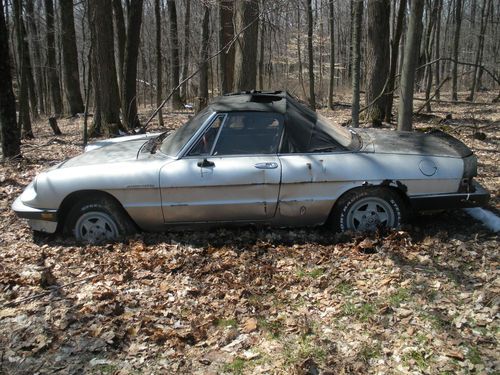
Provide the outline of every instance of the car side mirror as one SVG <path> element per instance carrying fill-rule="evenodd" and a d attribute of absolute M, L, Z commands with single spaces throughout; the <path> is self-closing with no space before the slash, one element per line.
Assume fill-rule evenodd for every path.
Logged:
<path fill-rule="evenodd" d="M 215 163 L 207 160 L 205 157 L 203 160 L 198 161 L 197 166 L 202 168 L 213 167 L 215 166 Z"/>

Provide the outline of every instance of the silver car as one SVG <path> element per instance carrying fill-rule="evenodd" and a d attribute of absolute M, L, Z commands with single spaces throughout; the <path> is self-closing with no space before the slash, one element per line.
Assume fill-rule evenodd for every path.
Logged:
<path fill-rule="evenodd" d="M 139 135 L 98 142 L 81 155 L 65 161 L 38 175 L 13 204 L 13 209 L 19 217 L 28 219 L 32 230 L 53 233 L 59 229 L 85 242 L 113 240 L 137 230 L 160 231 L 174 225 L 188 225 L 208 223 L 258 223 L 281 226 L 302 226 L 326 224 L 336 231 L 373 231 L 380 227 L 398 227 L 414 211 L 476 206 L 487 203 L 489 195 L 473 178 L 477 172 L 477 161 L 471 150 L 458 140 L 440 131 L 428 134 L 366 129 L 350 129 L 333 124 L 327 119 L 312 111 L 285 92 L 253 92 L 228 95 L 217 98 L 207 107 L 172 134 Z"/>

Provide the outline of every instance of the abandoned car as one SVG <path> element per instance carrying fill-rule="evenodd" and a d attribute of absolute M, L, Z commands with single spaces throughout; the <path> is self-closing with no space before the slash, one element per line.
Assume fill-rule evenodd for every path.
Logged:
<path fill-rule="evenodd" d="M 98 142 L 89 151 L 61 163 L 38 175 L 13 204 L 13 209 L 19 217 L 28 219 L 32 230 L 53 233 L 59 229 L 86 243 L 113 240 L 136 230 L 160 231 L 177 224 L 251 223 L 284 226 L 329 225 L 332 230 L 373 231 L 380 227 L 397 227 L 414 211 L 476 206 L 487 202 L 489 195 L 473 178 L 477 171 L 476 156 L 462 142 L 442 132 L 423 133 L 365 129 L 352 129 L 336 125 L 303 105 L 286 92 L 247 92 L 219 97 L 172 134 L 139 135 Z"/>

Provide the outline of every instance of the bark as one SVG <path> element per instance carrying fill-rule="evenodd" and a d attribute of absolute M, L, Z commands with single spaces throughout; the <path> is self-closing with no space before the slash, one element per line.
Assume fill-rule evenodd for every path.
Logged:
<path fill-rule="evenodd" d="M 329 20 L 330 42 L 330 64 L 329 81 L 328 102 L 328 106 L 331 110 L 333 107 L 334 86 L 335 74 L 335 44 L 334 39 L 335 41 L 334 22 L 334 0 L 329 0 Z"/>
<path fill-rule="evenodd" d="M 462 14 L 462 0 L 456 0 L 455 15 L 455 29 L 454 36 L 453 53 L 453 57 L 454 61 L 452 69 L 452 100 L 457 101 L 458 99 L 457 91 L 458 79 L 458 64 L 457 64 L 459 52 L 459 46 L 461 26 Z"/>
<path fill-rule="evenodd" d="M 156 47 L 156 105 L 160 106 L 162 99 L 163 88 L 162 77 L 162 59 L 161 46 L 162 40 L 161 21 L 161 7 L 160 0 L 155 0 L 155 17 L 156 33 L 155 37 Z M 158 121 L 160 126 L 164 126 L 162 111 L 161 108 L 158 113 Z"/>
<path fill-rule="evenodd" d="M 313 19 L 312 4 L 312 0 L 307 0 L 307 16 L 308 24 L 307 22 L 308 40 L 308 60 L 309 68 L 308 66 L 309 78 L 309 103 L 311 107 L 314 111 L 316 107 L 315 90 L 314 63 L 313 37 Z"/>
<path fill-rule="evenodd" d="M 53 110 L 55 115 L 61 115 L 63 112 L 63 107 L 60 86 L 59 73 L 56 64 L 56 57 L 54 29 L 54 11 L 53 0 L 45 0 L 46 33 L 47 45 L 47 78 Z"/>
<path fill-rule="evenodd" d="M 235 91 L 239 91 L 252 90 L 256 88 L 257 68 L 257 55 L 256 53 L 258 45 L 258 27 L 259 5 L 258 0 L 238 0 L 235 2 L 236 6 L 236 32 L 241 32 L 238 37 L 237 41 L 235 45 L 236 49 L 235 54 L 235 68 L 234 87 Z"/>
<path fill-rule="evenodd" d="M 392 38 L 390 44 L 391 51 L 390 58 L 390 67 L 388 81 L 386 89 L 386 97 L 385 120 L 386 122 L 390 122 L 392 118 L 392 111 L 394 94 L 395 80 L 397 70 L 399 51 L 399 46 L 403 29 L 403 24 L 405 16 L 406 10 L 406 0 L 400 0 L 399 5 L 398 13 L 394 30 Z"/>
<path fill-rule="evenodd" d="M 441 66 L 439 60 L 441 51 L 440 43 L 441 35 L 441 15 L 443 4 L 443 0 L 438 0 L 438 7 L 436 24 L 435 43 L 435 57 L 438 61 L 436 64 L 435 69 L 436 82 L 440 82 L 441 78 L 440 70 Z M 440 99 L 440 89 L 438 88 L 435 95 L 437 99 Z"/>
<path fill-rule="evenodd" d="M 208 102 L 208 66 L 209 32 L 210 10 L 209 6 L 205 5 L 204 8 L 204 14 L 202 24 L 202 32 L 200 56 L 200 81 L 198 93 L 198 110 L 205 108 Z"/>
<path fill-rule="evenodd" d="M 99 105 L 101 112 L 102 127 L 105 134 L 118 134 L 119 130 L 126 131 L 121 122 L 120 117 L 120 99 L 117 81 L 117 77 L 113 49 L 114 45 L 113 36 L 113 23 L 109 21 L 109 15 L 112 13 L 111 0 L 89 0 L 91 11 L 91 21 L 95 28 L 95 48 L 93 49 L 96 58 L 97 76 L 97 82 L 99 89 Z"/>
<path fill-rule="evenodd" d="M 3 1 L 0 0 L 0 139 L 2 158 L 11 158 L 20 155 L 20 134 L 16 119 L 16 104 L 12 86 L 11 65 L 10 66 L 11 59 L 9 49 L 8 32 L 5 20 L 3 5 Z"/>
<path fill-rule="evenodd" d="M 352 89 L 353 93 L 352 104 L 352 123 L 353 127 L 359 127 L 360 94 L 360 55 L 361 35 L 361 31 L 363 7 L 363 0 L 352 0 L 353 24 L 352 25 L 352 64 L 351 62 L 352 70 Z"/>
<path fill-rule="evenodd" d="M 176 87 L 180 81 L 180 71 L 179 48 L 178 34 L 177 21 L 177 14 L 175 0 L 167 0 L 168 13 L 169 17 L 169 34 L 171 46 L 171 83 L 172 87 Z M 172 105 L 174 109 L 178 109 L 182 108 L 182 104 L 180 96 L 179 90 L 176 90 L 172 97 Z"/>
<path fill-rule="evenodd" d="M 229 44 L 234 35 L 233 15 L 234 11 L 234 4 L 233 0 L 219 0 L 219 17 L 220 21 L 219 28 L 219 44 L 221 49 Z M 234 83 L 234 70 L 235 48 L 231 47 L 220 54 L 219 58 L 222 94 L 228 93 L 232 91 Z"/>
<path fill-rule="evenodd" d="M 264 18 L 263 17 L 260 21 L 260 36 L 259 57 L 258 68 L 259 88 L 260 90 L 264 90 L 264 74 L 265 76 L 264 67 L 264 62 L 265 40 L 265 31 L 266 27 Z M 261 5 L 263 9 L 265 5 L 265 0 L 260 0 L 262 1 Z"/>
<path fill-rule="evenodd" d="M 34 7 L 34 0 L 28 0 L 26 4 L 27 22 L 29 33 L 31 37 L 30 39 L 32 47 L 34 62 L 35 82 L 37 102 L 40 113 L 46 113 L 45 102 L 44 88 L 45 84 L 42 63 L 40 42 L 40 38 L 37 25 L 36 26 Z"/>
<path fill-rule="evenodd" d="M 480 28 L 478 36 L 478 45 L 476 51 L 475 62 L 475 66 L 473 72 L 472 83 L 470 93 L 466 100 L 473 101 L 477 86 L 479 85 L 479 73 L 482 70 L 478 68 L 481 64 L 484 47 L 484 42 L 486 30 L 486 10 L 489 5 L 487 0 L 483 0 L 483 5 L 481 11 Z"/>
<path fill-rule="evenodd" d="M 20 70 L 19 107 L 19 124 L 22 128 L 22 138 L 34 138 L 31 125 L 29 95 L 29 54 L 22 15 L 22 0 L 14 0 L 13 3 L 14 17 L 14 21 L 16 33 L 16 39 L 17 51 L 19 58 Z"/>
<path fill-rule="evenodd" d="M 118 83 L 120 92 L 123 92 L 124 70 L 126 41 L 127 37 L 122 2 L 122 0 L 112 0 L 113 12 L 114 23 L 116 35 L 117 52 L 118 64 L 117 62 L 118 72 Z"/>
<path fill-rule="evenodd" d="M 137 111 L 137 67 L 141 28 L 142 18 L 143 0 L 131 0 L 128 7 L 127 18 L 127 35 L 125 51 L 124 74 L 122 104 L 124 112 L 124 117 L 125 127 L 129 129 L 133 129 L 140 126 Z"/>
<path fill-rule="evenodd" d="M 59 0 L 60 7 L 61 27 L 61 36 L 63 60 L 63 70 L 64 84 L 66 96 L 69 106 L 70 114 L 75 115 L 84 111 L 84 106 L 80 86 L 79 78 L 78 57 L 77 52 L 75 31 L 73 7 L 73 0 Z"/>
<path fill-rule="evenodd" d="M 380 126 L 385 116 L 385 112 L 387 104 L 387 97 L 384 95 L 380 96 L 380 94 L 385 88 L 385 83 L 389 75 L 389 64 L 386 63 L 390 60 L 389 49 L 390 27 L 389 29 L 390 11 L 390 4 L 389 0 L 369 0 L 367 17 L 368 21 L 367 44 L 367 56 L 366 93 L 365 98 L 366 104 L 374 102 L 367 110 L 366 116 L 368 120 L 372 121 L 375 126 Z M 379 98 L 374 101 L 378 96 Z"/>
<path fill-rule="evenodd" d="M 190 56 L 190 45 L 191 41 L 190 39 L 191 17 L 191 4 L 190 0 L 186 0 L 186 6 L 184 24 L 184 50 L 183 63 L 182 78 L 185 79 L 188 75 Z M 188 94 L 188 86 L 187 82 L 181 86 L 181 96 L 184 102 L 187 100 Z"/>
<path fill-rule="evenodd" d="M 400 94 L 398 116 L 398 131 L 410 131 L 412 127 L 413 101 L 414 80 L 418 59 L 420 43 L 420 38 L 422 30 L 422 17 L 424 4 L 424 0 L 412 0 L 411 5 L 410 17 L 406 39 L 402 72 L 400 83 Z"/>

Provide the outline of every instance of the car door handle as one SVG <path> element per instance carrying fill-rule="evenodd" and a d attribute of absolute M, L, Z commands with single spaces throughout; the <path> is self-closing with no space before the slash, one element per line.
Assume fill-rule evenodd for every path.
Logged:
<path fill-rule="evenodd" d="M 197 166 L 203 168 L 214 167 L 215 165 L 216 164 L 210 161 L 205 158 L 206 159 L 201 160 L 197 162 Z"/>
<path fill-rule="evenodd" d="M 253 166 L 258 169 L 276 169 L 278 166 L 278 164 L 274 162 L 265 162 L 261 163 L 258 163 Z"/>

